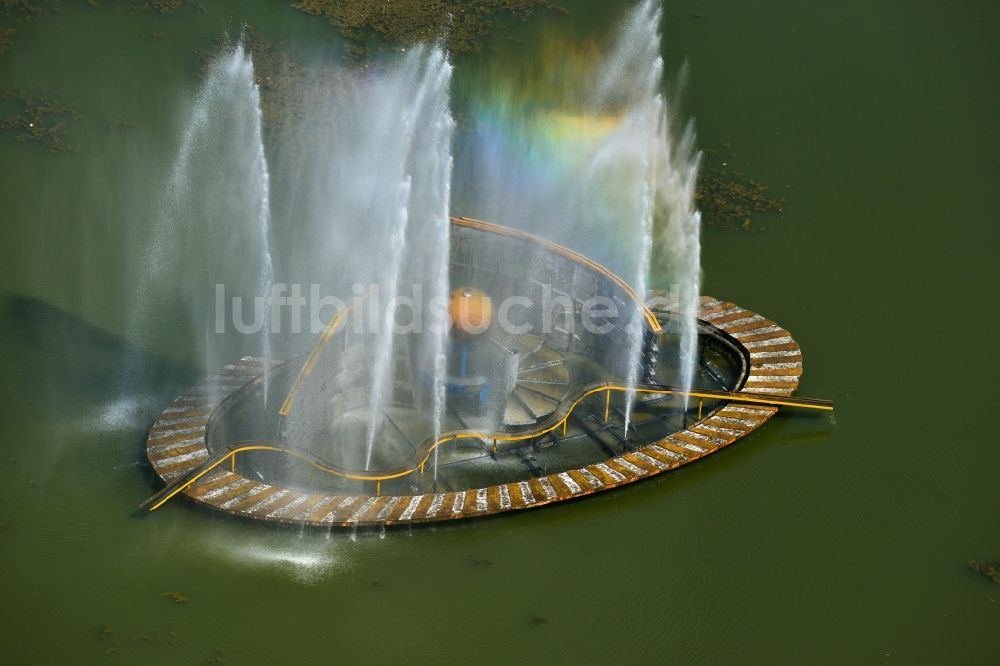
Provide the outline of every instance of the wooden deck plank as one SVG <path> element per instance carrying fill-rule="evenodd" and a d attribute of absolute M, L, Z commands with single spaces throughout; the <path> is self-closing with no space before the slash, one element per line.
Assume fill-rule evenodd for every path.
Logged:
<path fill-rule="evenodd" d="M 704 422 L 693 424 L 688 430 L 689 431 L 722 440 L 718 445 L 727 445 L 746 432 L 742 430 L 738 430 L 717 426 Z"/>
<path fill-rule="evenodd" d="M 305 521 L 310 513 L 317 510 L 317 508 L 323 506 L 323 502 L 330 502 L 336 497 L 320 493 L 311 493 L 307 498 L 305 502 L 294 510 L 283 517 L 290 522 L 300 522 Z"/>
<path fill-rule="evenodd" d="M 500 492 L 498 486 L 491 486 L 486 489 L 487 512 L 491 513 L 500 512 Z"/>
<path fill-rule="evenodd" d="M 431 495 L 416 495 L 404 497 L 397 507 L 387 518 L 387 522 L 391 523 L 398 522 L 408 522 L 418 517 L 421 513 L 426 511 L 426 508 L 429 504 Z"/>
<path fill-rule="evenodd" d="M 623 474 L 612 468 L 605 463 L 597 463 L 587 467 L 591 474 L 592 474 L 601 480 L 605 487 L 610 487 L 622 484 L 627 483 L 627 477 Z"/>
<path fill-rule="evenodd" d="M 656 443 L 663 448 L 683 457 L 687 460 L 693 459 L 701 454 L 673 441 L 668 438 L 664 438 Z"/>
<path fill-rule="evenodd" d="M 198 452 L 204 452 L 207 456 L 208 453 L 203 441 L 183 441 L 170 444 L 150 447 L 148 456 L 151 463 L 157 465 L 168 465 L 173 463 L 166 462 L 174 458 Z"/>
<path fill-rule="evenodd" d="M 740 310 L 711 320 L 711 324 L 731 334 L 763 326 L 773 325 L 775 324 L 760 315 L 744 310 Z"/>
<path fill-rule="evenodd" d="M 227 470 L 219 470 L 217 469 L 204 476 L 185 492 L 194 497 L 199 497 L 207 492 L 243 477 L 233 474 Z"/>
<path fill-rule="evenodd" d="M 635 464 L 629 460 L 620 456 L 605 461 L 606 464 L 614 469 L 628 478 L 630 482 L 644 478 L 650 474 L 650 470 Z"/>
<path fill-rule="evenodd" d="M 152 461 L 152 465 L 155 471 L 162 476 L 167 474 L 174 475 L 186 472 L 196 467 L 209 458 L 209 453 L 206 449 L 201 449 L 176 456 L 156 461 Z"/>
<path fill-rule="evenodd" d="M 649 445 L 641 447 L 640 451 L 644 454 L 658 460 L 669 468 L 674 467 L 678 465 L 678 461 L 668 454 L 662 447 L 654 448 Z"/>
<path fill-rule="evenodd" d="M 665 440 L 660 441 L 646 445 L 643 449 L 647 454 L 652 455 L 674 466 L 679 466 L 685 464 L 693 457 L 693 453 L 689 450 L 675 445 Z"/>
<path fill-rule="evenodd" d="M 592 472 L 586 467 L 582 467 L 571 471 L 570 473 L 585 490 L 595 491 L 593 492 L 604 490 L 606 486 L 603 480 Z"/>
<path fill-rule="evenodd" d="M 337 510 L 348 504 L 357 500 L 357 496 L 331 495 L 326 495 L 323 499 L 314 504 L 303 519 L 303 524 L 310 524 L 327 526 L 331 523 L 327 519 L 331 517 Z"/>
<path fill-rule="evenodd" d="M 248 515 L 266 519 L 272 511 L 279 508 L 294 498 L 297 492 L 291 489 L 279 487 L 278 492 L 273 492 L 261 493 L 261 497 L 257 498 L 257 501 L 246 504 L 242 511 Z"/>
<path fill-rule="evenodd" d="M 578 493 L 588 493 L 593 491 L 602 489 L 603 487 L 599 480 L 592 476 L 590 478 L 578 469 L 572 469 L 565 472 L 577 485 L 579 489 Z M 593 478 L 597 485 L 591 482 Z"/>
<path fill-rule="evenodd" d="M 699 454 L 707 450 L 711 450 L 723 442 L 703 435 L 693 433 L 689 430 L 684 430 L 668 435 L 667 439 L 671 441 L 678 442 L 682 445 L 688 445 L 696 447 L 695 452 Z"/>
<path fill-rule="evenodd" d="M 286 502 L 280 502 L 280 506 L 273 507 L 271 511 L 267 514 L 267 519 L 286 521 L 288 516 L 293 515 L 302 507 L 314 496 L 309 493 L 300 491 L 293 491 Z"/>
<path fill-rule="evenodd" d="M 229 510 L 235 512 L 243 512 L 249 507 L 263 499 L 278 492 L 282 488 L 262 483 L 254 482 L 249 486 L 247 486 L 241 494 L 233 497 L 219 505 L 222 509 Z"/>
<path fill-rule="evenodd" d="M 236 496 L 241 494 L 255 482 L 242 477 L 241 478 L 201 495 L 200 500 L 219 508 L 226 501 Z"/>

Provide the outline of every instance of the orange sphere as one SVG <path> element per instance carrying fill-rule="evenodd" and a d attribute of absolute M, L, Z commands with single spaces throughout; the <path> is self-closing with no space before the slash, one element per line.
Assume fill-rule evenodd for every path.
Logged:
<path fill-rule="evenodd" d="M 453 291 L 450 297 L 448 310 L 449 315 L 457 330 L 466 334 L 473 335 L 485 332 L 492 321 L 493 311 L 491 299 L 483 292 L 477 289 L 467 288 L 460 288 Z"/>

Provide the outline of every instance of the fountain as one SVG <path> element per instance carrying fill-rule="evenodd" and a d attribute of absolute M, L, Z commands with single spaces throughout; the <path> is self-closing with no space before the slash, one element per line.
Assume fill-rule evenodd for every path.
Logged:
<path fill-rule="evenodd" d="M 323 110 L 278 150 L 278 180 L 289 188 L 280 222 L 299 234 L 281 246 L 289 275 L 315 275 L 328 290 L 354 295 L 348 307 L 335 309 L 305 341 L 283 337 L 288 352 L 276 363 L 243 357 L 172 403 L 150 430 L 147 453 L 156 473 L 169 484 L 146 504 L 153 510 L 177 494 L 230 513 L 265 520 L 330 527 L 428 522 L 535 507 L 625 485 L 701 459 L 759 428 L 781 405 L 829 409 L 829 403 L 791 398 L 801 372 L 801 352 L 786 330 L 741 307 L 698 295 L 700 221 L 693 199 L 699 160 L 690 123 L 678 137 L 663 92 L 659 3 L 645 0 L 627 18 L 608 57 L 587 71 L 591 85 L 557 109 L 544 109 L 532 122 L 541 127 L 571 127 L 572 148 L 551 158 L 559 167 L 543 172 L 531 163 L 561 140 L 529 145 L 525 123 L 505 136 L 482 126 L 463 138 L 453 177 L 451 96 L 452 65 L 441 47 L 418 47 L 373 68 L 325 67 L 322 80 L 304 90 L 302 108 Z M 185 136 L 170 189 L 174 202 L 190 200 L 198 147 L 219 107 L 248 120 L 244 146 L 227 151 L 238 177 L 250 183 L 261 258 L 258 287 L 274 282 L 267 239 L 270 184 L 262 141 L 260 106 L 249 60 L 239 47 L 212 65 Z M 495 213 L 514 228 L 451 214 L 453 178 L 467 196 L 468 178 L 488 172 L 506 197 L 483 197 L 483 209 L 506 201 Z M 652 266 L 678 286 L 674 299 L 653 309 L 647 304 Z M 268 391 L 281 391 L 286 398 L 276 413 L 268 404 Z M 697 421 L 689 424 L 686 411 L 697 398 Z M 411 322 L 399 322 L 400 306 L 408 306 Z M 693 388 L 705 376 L 719 388 Z"/>

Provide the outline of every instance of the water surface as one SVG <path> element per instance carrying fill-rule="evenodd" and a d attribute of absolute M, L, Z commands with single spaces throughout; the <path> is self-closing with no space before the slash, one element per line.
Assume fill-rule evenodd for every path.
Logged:
<path fill-rule="evenodd" d="M 53 155 L 0 134 L 0 355 L 1 359 L 0 558 L 5 600 L 0 640 L 9 661 L 20 663 L 104 663 L 115 658 L 148 663 L 343 661 L 480 662 L 669 659 L 682 663 L 995 663 L 1000 656 L 1000 587 L 967 569 L 965 560 L 1000 557 L 996 512 L 1000 505 L 1000 452 L 989 424 L 1000 399 L 995 382 L 1000 364 L 988 348 L 998 324 L 996 187 L 1000 171 L 997 4 L 988 2 L 753 2 L 667 2 L 664 27 L 667 68 L 687 58 L 692 68 L 684 109 L 697 119 L 702 148 L 731 143 L 734 163 L 790 200 L 784 213 L 755 234 L 706 228 L 703 235 L 704 292 L 761 312 L 790 330 L 804 349 L 805 371 L 800 394 L 837 400 L 836 418 L 788 413 L 726 451 L 661 478 L 571 504 L 487 520 L 384 534 L 301 533 L 235 522 L 179 502 L 143 519 L 133 509 L 158 486 L 142 463 L 143 433 L 162 405 L 199 376 L 198 362 L 164 339 L 136 350 L 124 343 L 129 266 L 144 245 L 156 195 L 175 150 L 184 100 L 196 92 L 201 76 L 193 52 L 247 21 L 303 47 L 336 35 L 325 23 L 267 1 L 163 17 L 72 5 L 32 23 L 15 23 L 19 43 L 0 58 L 0 87 L 56 91 L 77 104 L 82 118 L 71 125 L 75 154 Z M 602 39 L 626 4 L 564 1 L 572 12 L 509 27 L 483 55 L 456 60 L 456 77 L 474 79 L 496 60 L 526 70 L 544 63 L 534 46 L 549 37 Z M 118 366 L 129 353 L 143 354 L 147 372 L 123 391 Z M 131 130 L 107 130 L 117 117 L 136 122 Z M 191 599 L 180 605 L 161 595 L 177 590 Z"/>

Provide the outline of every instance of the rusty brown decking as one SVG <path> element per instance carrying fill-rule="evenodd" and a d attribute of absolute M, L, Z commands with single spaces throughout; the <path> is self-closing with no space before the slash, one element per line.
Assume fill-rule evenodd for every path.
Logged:
<path fill-rule="evenodd" d="M 778 410 L 774 406 L 729 402 L 689 427 L 629 453 L 580 468 L 531 479 L 456 492 L 407 496 L 328 495 L 286 488 L 255 481 L 234 472 L 215 469 L 183 492 L 193 501 L 246 518 L 321 527 L 340 526 L 372 526 L 430 522 L 475 517 L 542 506 L 599 492 L 651 477 L 707 456 L 759 428 Z M 249 356 L 209 377 L 169 405 L 151 427 L 146 452 L 155 472 L 167 483 L 203 463 L 210 455 L 206 437 L 209 424 L 220 404 L 261 376 L 261 360 Z M 802 371 L 802 352 L 787 331 L 766 318 L 728 302 L 702 296 L 698 318 L 730 335 L 747 353 L 751 365 L 742 391 L 777 396 L 790 396 L 797 387 Z"/>

